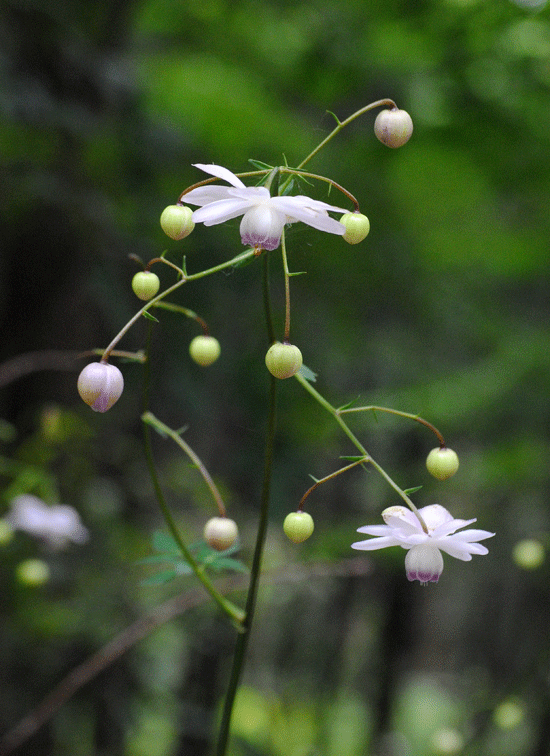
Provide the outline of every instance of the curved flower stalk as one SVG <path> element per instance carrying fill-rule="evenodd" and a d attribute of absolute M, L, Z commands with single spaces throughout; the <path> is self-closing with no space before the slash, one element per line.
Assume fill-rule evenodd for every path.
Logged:
<path fill-rule="evenodd" d="M 337 207 L 302 195 L 292 196 L 271 196 L 266 186 L 248 187 L 234 174 L 226 168 L 217 165 L 193 164 L 203 171 L 228 182 L 230 186 L 210 185 L 194 188 L 180 198 L 191 204 L 201 206 L 193 214 L 193 222 L 209 226 L 219 224 L 242 215 L 240 230 L 242 243 L 259 249 L 274 250 L 279 246 L 285 224 L 300 221 L 319 230 L 343 236 L 346 231 L 346 226 L 327 215 L 329 211 L 344 213 L 349 212 L 344 208 Z"/>
<path fill-rule="evenodd" d="M 375 537 L 370 539 L 353 543 L 352 548 L 360 550 L 374 550 L 394 546 L 400 546 L 408 551 L 405 560 L 407 578 L 411 581 L 418 580 L 423 584 L 430 582 L 437 582 L 443 570 L 443 560 L 441 551 L 464 561 L 470 561 L 473 554 L 483 555 L 488 553 L 488 548 L 476 542 L 496 535 L 484 530 L 471 529 L 456 533 L 459 529 L 476 522 L 476 519 L 465 520 L 455 519 L 445 508 L 437 503 L 420 508 L 419 513 L 427 527 L 427 534 L 423 529 L 419 519 L 413 512 L 402 506 L 393 506 L 383 511 L 382 516 L 386 524 L 361 527 L 358 531 Z"/>

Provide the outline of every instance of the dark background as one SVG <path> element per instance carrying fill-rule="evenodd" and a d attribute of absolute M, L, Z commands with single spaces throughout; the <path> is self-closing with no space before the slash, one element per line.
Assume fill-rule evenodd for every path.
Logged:
<path fill-rule="evenodd" d="M 425 428 L 405 420 L 367 413 L 349 420 L 366 447 L 402 487 L 424 486 L 414 497 L 419 507 L 434 502 L 498 535 L 487 543 L 490 553 L 467 564 L 447 557 L 440 583 L 426 588 L 406 582 L 401 549 L 358 555 L 349 548 L 359 526 L 379 522 L 382 509 L 400 502 L 375 471 L 354 470 L 321 487 L 308 502 L 317 530 L 302 548 L 286 542 L 280 526 L 312 481 L 332 472 L 353 449 L 334 423 L 291 379 L 279 385 L 279 423 L 272 515 L 257 621 L 234 724 L 233 756 L 436 756 L 440 754 L 549 756 L 550 733 L 548 564 L 526 571 L 513 558 L 513 547 L 525 537 L 549 546 L 548 484 L 549 430 L 550 18 L 546 7 L 500 0 L 310 0 L 304 3 L 243 0 L 108 2 L 4 1 L 0 15 L 1 297 L 0 386 L 2 505 L 23 491 L 75 506 L 92 535 L 88 544 L 53 553 L 21 533 L 1 548 L 0 724 L 7 732 L 43 699 L 71 670 L 163 601 L 193 588 L 187 577 L 156 588 L 140 585 L 152 570 L 135 562 L 151 553 L 151 534 L 161 523 L 145 470 L 141 440 L 142 366 L 123 363 L 126 391 L 111 412 L 97 417 L 78 398 L 75 379 L 86 360 L 74 355 L 105 346 L 139 306 L 129 284 L 137 268 L 129 253 L 147 260 L 163 252 L 195 273 L 239 253 L 238 221 L 196 231 L 181 243 L 165 238 L 158 223 L 161 210 L 201 176 L 191 163 L 219 163 L 236 172 L 249 170 L 248 158 L 296 165 L 333 127 L 332 111 L 342 119 L 371 101 L 389 96 L 412 115 L 416 132 L 404 149 L 388 150 L 375 139 L 369 113 L 340 134 L 309 166 L 353 191 L 371 222 L 371 235 L 356 247 L 298 224 L 287 235 L 291 269 L 308 272 L 292 280 L 292 338 L 318 376 L 316 388 L 333 403 L 380 404 L 419 414 L 438 426 L 462 460 L 458 476 L 443 484 L 429 478 L 423 462 L 436 441 Z M 209 466 L 241 530 L 245 563 L 253 546 L 261 482 L 267 387 L 260 262 L 184 286 L 173 300 L 199 313 L 222 344 L 222 358 L 207 370 L 190 362 L 187 345 L 200 330 L 195 322 L 164 312 L 153 330 L 151 409 L 171 427 L 189 426 L 185 438 Z M 210 753 L 216 713 L 225 688 L 235 632 L 208 606 L 201 604 L 144 636 L 79 690 L 15 753 L 64 755 L 199 756 Z M 190 541 L 197 540 L 213 507 L 196 472 L 168 440 L 154 444 L 168 498 Z M 17 565 L 31 556 L 47 562 L 52 578 L 39 588 L 17 579 Z M 280 256 L 271 252 L 275 319 L 282 337 L 283 291 Z M 136 350 L 145 345 L 147 323 L 141 322 L 125 337 L 120 348 Z M 174 281 L 169 268 L 159 268 L 164 285 Z"/>

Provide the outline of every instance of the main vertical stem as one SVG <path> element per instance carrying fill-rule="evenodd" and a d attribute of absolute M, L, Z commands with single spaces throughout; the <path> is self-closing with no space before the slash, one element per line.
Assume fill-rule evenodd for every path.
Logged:
<path fill-rule="evenodd" d="M 269 394 L 269 408 L 267 422 L 264 468 L 260 507 L 260 516 L 245 610 L 245 618 L 242 624 L 242 631 L 237 638 L 228 688 L 224 704 L 216 752 L 216 756 L 226 756 L 230 733 L 231 717 L 243 669 L 253 621 L 260 576 L 263 551 L 267 531 L 270 499 L 276 423 L 276 399 L 277 379 L 270 375 Z M 269 292 L 268 269 L 268 256 L 264 254 L 264 306 L 266 317 L 269 343 L 273 342 L 273 330 Z"/>

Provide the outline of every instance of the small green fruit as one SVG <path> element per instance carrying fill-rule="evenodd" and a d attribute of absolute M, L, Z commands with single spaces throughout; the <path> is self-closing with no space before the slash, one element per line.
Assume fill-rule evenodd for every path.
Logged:
<path fill-rule="evenodd" d="M 31 587 L 39 587 L 48 581 L 50 577 L 50 570 L 48 566 L 43 560 L 37 559 L 28 559 L 19 563 L 16 568 L 16 579 L 22 584 Z"/>
<path fill-rule="evenodd" d="M 157 275 L 149 271 L 140 271 L 133 276 L 132 283 L 132 288 L 137 297 L 146 302 L 156 295 L 160 287 L 160 281 Z"/>
<path fill-rule="evenodd" d="M 314 523 L 313 519 L 309 513 L 300 511 L 301 512 L 292 512 L 287 515 L 283 524 L 283 529 L 288 538 L 296 544 L 301 543 L 308 539 L 312 534 L 314 530 Z"/>
<path fill-rule="evenodd" d="M 198 364 L 205 367 L 210 365 L 217 360 L 220 355 L 221 350 L 219 342 L 217 339 L 211 336 L 199 335 L 192 340 L 189 346 L 190 357 Z"/>
<path fill-rule="evenodd" d="M 234 544 L 238 536 L 238 528 L 236 523 L 232 520 L 225 517 L 214 517 L 207 522 L 204 528 L 204 538 L 208 545 L 218 551 L 224 551 Z"/>
<path fill-rule="evenodd" d="M 275 342 L 269 349 L 264 360 L 270 373 L 276 378 L 283 379 L 294 376 L 300 369 L 302 365 L 302 355 L 300 350 L 297 346 L 286 343 Z"/>
<path fill-rule="evenodd" d="M 533 539 L 524 539 L 517 542 L 514 546 L 512 552 L 512 556 L 515 563 L 520 567 L 526 570 L 533 570 L 539 568 L 545 560 L 545 549 L 543 545 L 539 540 Z"/>
<path fill-rule="evenodd" d="M 160 224 L 164 232 L 171 238 L 175 240 L 180 240 L 188 236 L 193 230 L 195 225 L 192 219 L 193 211 L 189 207 L 181 205 L 170 205 L 165 208 L 160 217 Z"/>
<path fill-rule="evenodd" d="M 346 227 L 346 232 L 344 233 L 342 238 L 350 244 L 357 244 L 366 238 L 370 230 L 370 223 L 368 218 L 364 215 L 355 211 L 354 213 L 346 213 L 340 218 L 340 222 Z"/>
<path fill-rule="evenodd" d="M 380 141 L 387 146 L 393 148 L 397 148 L 403 146 L 410 138 L 413 132 L 413 123 L 409 114 L 405 111 L 397 108 L 383 110 L 376 116 L 374 127 L 375 134 Z"/>
<path fill-rule="evenodd" d="M 428 455 L 426 462 L 426 466 L 430 474 L 436 478 L 443 481 L 453 476 L 457 472 L 459 465 L 459 460 L 457 454 L 452 450 L 445 447 L 440 447 L 432 449 Z"/>

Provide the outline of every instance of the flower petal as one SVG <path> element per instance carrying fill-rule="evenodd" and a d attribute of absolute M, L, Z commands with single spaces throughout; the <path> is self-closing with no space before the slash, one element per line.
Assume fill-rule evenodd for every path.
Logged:
<path fill-rule="evenodd" d="M 380 537 L 352 543 L 351 547 L 358 550 L 374 550 L 389 547 L 401 545 L 398 540 L 391 536 L 384 537 Z"/>
<path fill-rule="evenodd" d="M 200 208 L 194 212 L 192 218 L 195 223 L 203 222 L 205 226 L 209 226 L 218 224 L 242 215 L 254 205 L 251 201 L 240 199 L 226 199 L 216 202 L 210 203 Z"/>
<path fill-rule="evenodd" d="M 228 182 L 233 186 L 241 188 L 245 188 L 245 185 L 237 176 L 227 169 L 221 166 L 214 164 L 193 164 L 194 166 L 207 173 Z"/>
<path fill-rule="evenodd" d="M 210 185 L 206 186 L 198 187 L 183 195 L 181 200 L 187 203 L 201 206 L 229 198 L 233 196 L 230 192 L 235 191 L 230 187 L 218 185 Z"/>

